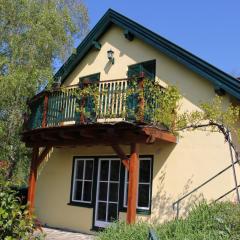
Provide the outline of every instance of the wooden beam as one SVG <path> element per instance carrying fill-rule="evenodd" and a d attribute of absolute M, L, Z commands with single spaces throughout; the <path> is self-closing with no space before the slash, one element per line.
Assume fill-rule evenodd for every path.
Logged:
<path fill-rule="evenodd" d="M 159 129 L 151 127 L 143 127 L 142 130 L 145 134 L 151 136 L 151 138 L 155 138 L 157 140 L 161 140 L 173 143 L 177 143 L 177 137 L 173 135 L 173 134 L 166 131 L 163 131 Z"/>
<path fill-rule="evenodd" d="M 156 138 L 154 136 L 150 135 L 149 136 L 146 141 L 147 144 L 151 144 L 155 142 L 156 140 Z"/>
<path fill-rule="evenodd" d="M 96 130 L 95 132 L 91 130 L 87 129 L 83 129 L 79 130 L 79 132 L 80 136 L 92 139 L 96 138 Z"/>
<path fill-rule="evenodd" d="M 124 166 L 129 170 L 129 159 L 119 145 L 114 145 L 116 144 L 112 145 L 112 147 L 115 152 L 121 160 Z"/>
<path fill-rule="evenodd" d="M 45 147 L 45 148 L 41 153 L 37 160 L 37 169 L 39 166 L 45 158 L 52 148 L 51 146 L 49 146 Z"/>
<path fill-rule="evenodd" d="M 131 145 L 131 151 L 129 167 L 129 176 L 128 195 L 127 214 L 127 218 L 126 220 L 128 224 L 132 224 L 135 223 L 136 219 L 137 198 L 137 196 L 138 190 L 137 192 L 138 184 L 139 164 L 138 147 L 136 143 L 132 144 Z"/>
<path fill-rule="evenodd" d="M 29 214 L 31 215 L 33 211 L 34 206 L 35 192 L 36 187 L 37 169 L 37 163 L 39 152 L 39 148 L 37 147 L 35 147 L 33 148 L 32 157 L 30 171 L 29 179 L 28 194 L 28 198 L 27 198 L 29 206 Z"/>
<path fill-rule="evenodd" d="M 128 145 L 133 142 L 141 144 L 150 144 L 154 142 L 160 141 L 164 141 L 173 143 L 177 143 L 177 138 L 173 134 L 166 131 L 162 129 L 145 125 L 136 126 L 124 127 L 118 125 L 114 126 L 96 124 L 95 126 L 90 124 L 86 126 L 84 125 L 53 127 L 49 127 L 42 129 L 38 129 L 31 131 L 25 132 L 22 139 L 26 144 L 27 147 L 31 147 L 36 146 L 40 147 L 51 146 L 76 146 L 81 145 L 85 146 L 94 145 Z"/>
<path fill-rule="evenodd" d="M 73 133 L 69 132 L 63 131 L 60 130 L 58 133 L 58 134 L 62 139 L 67 140 L 74 140 L 77 138 L 71 135 Z"/>
<path fill-rule="evenodd" d="M 59 138 L 57 132 L 54 134 L 51 135 L 55 135 L 53 136 L 50 135 L 52 134 L 48 132 L 43 132 L 41 133 L 40 134 L 40 135 L 43 140 L 52 141 L 57 141 Z"/>

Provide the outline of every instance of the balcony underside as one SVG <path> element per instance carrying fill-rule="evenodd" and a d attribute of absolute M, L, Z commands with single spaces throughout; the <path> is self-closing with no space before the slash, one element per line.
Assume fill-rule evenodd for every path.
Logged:
<path fill-rule="evenodd" d="M 119 122 L 114 124 L 108 123 L 100 123 L 72 125 L 53 127 L 41 128 L 25 131 L 22 138 L 25 143 L 27 147 L 41 147 L 52 146 L 56 147 L 71 146 L 85 145 L 89 146 L 98 145 L 103 145 L 126 144 L 137 143 L 150 144 L 155 142 L 159 142 L 163 141 L 176 144 L 177 140 L 175 136 L 164 129 L 164 127 L 158 127 L 133 123 L 125 122 Z"/>

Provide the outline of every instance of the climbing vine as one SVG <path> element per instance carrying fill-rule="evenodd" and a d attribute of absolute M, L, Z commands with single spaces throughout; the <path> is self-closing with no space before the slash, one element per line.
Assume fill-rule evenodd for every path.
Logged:
<path fill-rule="evenodd" d="M 70 96 L 77 98 L 76 110 L 80 115 L 84 115 L 86 121 L 92 122 L 99 118 L 113 118 L 120 117 L 125 120 L 145 124 L 164 127 L 170 132 L 176 135 L 181 135 L 181 131 L 192 131 L 199 129 L 206 131 L 221 132 L 236 152 L 236 148 L 231 139 L 230 133 L 234 133 L 240 138 L 240 129 L 236 128 L 236 124 L 240 118 L 240 108 L 231 104 L 224 105 L 222 97 L 216 96 L 212 101 L 200 104 L 199 110 L 191 111 L 182 111 L 181 107 L 182 97 L 176 86 L 169 86 L 166 88 L 161 87 L 156 81 L 145 79 L 133 78 L 128 81 L 126 86 L 115 84 L 113 89 L 110 83 L 103 86 L 101 90 L 98 83 L 85 84 L 81 83 L 79 87 L 71 89 Z M 121 103 L 122 109 L 114 112 L 113 113 L 112 109 Z M 69 89 L 61 87 L 61 91 L 69 94 Z M 104 107 L 107 103 L 107 107 Z"/>

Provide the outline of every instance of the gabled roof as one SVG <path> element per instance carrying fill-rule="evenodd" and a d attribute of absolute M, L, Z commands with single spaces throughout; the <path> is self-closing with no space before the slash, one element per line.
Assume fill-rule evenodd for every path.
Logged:
<path fill-rule="evenodd" d="M 189 68 L 193 71 L 207 79 L 213 83 L 216 89 L 224 90 L 230 94 L 240 100 L 240 81 L 203 60 L 180 47 L 146 28 L 126 17 L 122 15 L 111 9 L 109 9 L 85 38 L 80 44 L 77 48 L 76 53 L 71 55 L 69 58 L 62 66 L 55 75 L 55 79 L 61 79 L 61 83 L 63 83 L 69 75 L 75 68 L 87 53 L 93 46 L 94 41 L 97 41 L 108 29 L 111 24 L 114 24 L 128 31 L 136 37 L 151 45 L 157 49 L 161 52 L 165 54 Z"/>

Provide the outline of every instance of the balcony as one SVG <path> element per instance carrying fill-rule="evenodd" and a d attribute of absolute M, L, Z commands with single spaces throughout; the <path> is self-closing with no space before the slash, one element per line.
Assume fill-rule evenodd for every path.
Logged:
<path fill-rule="evenodd" d="M 74 86 L 67 88 L 50 91 L 45 91 L 37 95 L 30 101 L 29 105 L 31 112 L 30 116 L 25 122 L 25 129 L 23 133 L 23 140 L 30 146 L 36 145 L 40 146 L 45 144 L 52 145 L 66 144 L 69 145 L 77 143 L 92 144 L 97 144 L 100 139 L 107 142 L 115 141 L 117 139 L 124 143 L 128 143 L 134 141 L 155 141 L 156 137 L 164 139 L 164 133 L 166 138 L 172 142 L 176 141 L 175 137 L 168 133 L 166 128 L 155 122 L 155 112 L 160 106 L 154 103 L 154 93 L 144 82 L 143 78 L 130 78 L 124 79 L 102 81 L 91 83 L 86 81 Z M 159 85 L 154 85 L 162 94 L 163 90 Z M 155 133 L 158 129 L 161 133 Z"/>

